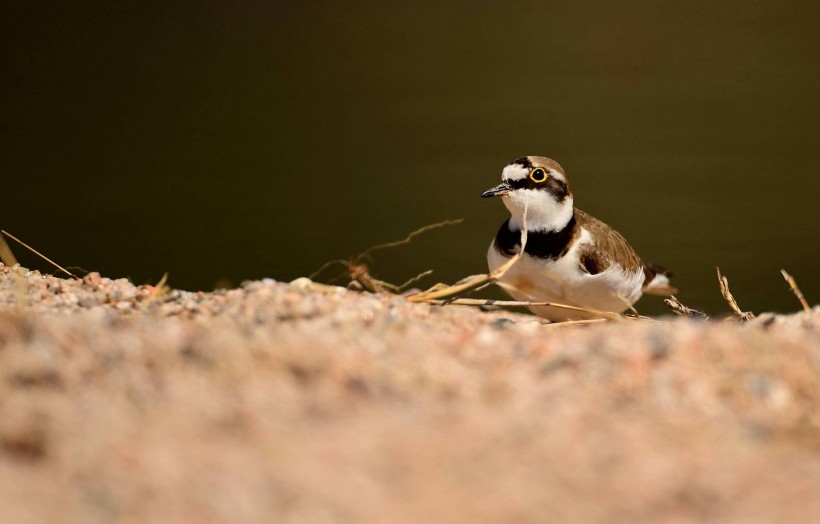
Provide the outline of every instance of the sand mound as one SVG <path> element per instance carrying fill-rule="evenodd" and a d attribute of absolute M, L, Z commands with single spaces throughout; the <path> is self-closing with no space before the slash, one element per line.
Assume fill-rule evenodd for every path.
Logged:
<path fill-rule="evenodd" d="M 169 292 L 90 274 L 81 281 L 60 279 L 19 268 L 0 267 L 0 514 L 5 522 L 344 522 L 356 523 L 663 522 L 820 522 L 820 312 L 762 319 L 752 324 L 671 319 L 556 328 L 524 315 L 412 304 L 399 297 L 360 294 L 301 280 L 291 284 L 261 281 L 214 293 Z"/>

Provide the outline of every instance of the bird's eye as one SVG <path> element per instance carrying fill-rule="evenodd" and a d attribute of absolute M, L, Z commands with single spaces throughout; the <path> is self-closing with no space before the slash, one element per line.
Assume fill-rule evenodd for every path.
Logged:
<path fill-rule="evenodd" d="M 544 169 L 540 168 L 536 168 L 530 172 L 529 177 L 533 182 L 537 183 L 541 183 L 547 180 L 547 174 Z"/>

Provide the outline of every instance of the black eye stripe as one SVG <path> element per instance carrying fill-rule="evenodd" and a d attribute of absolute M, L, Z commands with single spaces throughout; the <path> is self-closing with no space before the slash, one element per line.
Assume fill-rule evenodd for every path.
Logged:
<path fill-rule="evenodd" d="M 558 202 L 562 202 L 569 194 L 569 188 L 566 182 L 550 175 L 544 170 L 547 175 L 546 181 L 538 183 L 534 182 L 528 177 L 517 179 L 506 179 L 505 181 L 513 190 L 520 189 L 528 189 L 546 191 L 550 192 Z"/>
<path fill-rule="evenodd" d="M 529 187 L 531 183 L 528 178 L 521 178 L 523 179 L 507 180 L 507 183 L 514 189 L 524 189 Z"/>
<path fill-rule="evenodd" d="M 549 179 L 549 173 L 545 170 L 540 170 L 544 173 L 543 175 L 544 179 L 539 182 L 536 182 L 532 180 L 529 175 L 526 177 L 518 179 L 507 179 L 506 182 L 514 189 L 539 189 L 545 181 Z"/>

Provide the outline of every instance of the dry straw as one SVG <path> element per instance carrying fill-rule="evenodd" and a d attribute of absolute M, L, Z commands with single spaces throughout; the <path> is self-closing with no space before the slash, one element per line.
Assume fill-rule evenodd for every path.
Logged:
<path fill-rule="evenodd" d="M 48 262 L 57 268 L 70 276 L 74 278 L 78 278 L 78 277 L 66 269 L 50 259 L 35 249 L 13 235 L 4 230 L 0 230 L 3 235 L 7 236 L 32 252 Z M 7 244 L 5 248 L 8 248 Z"/>

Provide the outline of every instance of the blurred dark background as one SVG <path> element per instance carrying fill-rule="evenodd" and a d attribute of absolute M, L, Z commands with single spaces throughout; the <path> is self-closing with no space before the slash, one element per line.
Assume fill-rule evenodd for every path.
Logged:
<path fill-rule="evenodd" d="M 578 206 L 619 228 L 645 258 L 675 270 L 682 302 L 709 311 L 723 310 L 714 273 L 716 264 L 725 272 L 742 307 L 758 310 L 796 310 L 798 306 L 778 271 L 784 267 L 795 276 L 810 300 L 820 300 L 818 199 L 820 165 L 820 6 L 817 2 L 707 1 L 685 2 L 459 2 L 1 2 L 0 9 L 0 166 L 2 174 L 0 225 L 62 264 L 144 283 L 154 283 L 168 270 L 172 286 L 198 290 L 268 276 L 284 281 L 309 274 L 329 259 L 346 257 L 430 223 L 459 216 L 465 223 L 428 234 L 407 247 L 377 254 L 372 271 L 395 283 L 434 267 L 435 279 L 449 281 L 486 270 L 485 251 L 506 213 L 500 201 L 481 200 L 478 194 L 498 181 L 503 165 L 527 153 L 554 157 L 565 166 Z M 12 243 L 16 255 L 25 266 L 51 271 L 50 267 Z M 646 298 L 637 305 L 642 312 L 663 312 L 659 299 Z"/>

